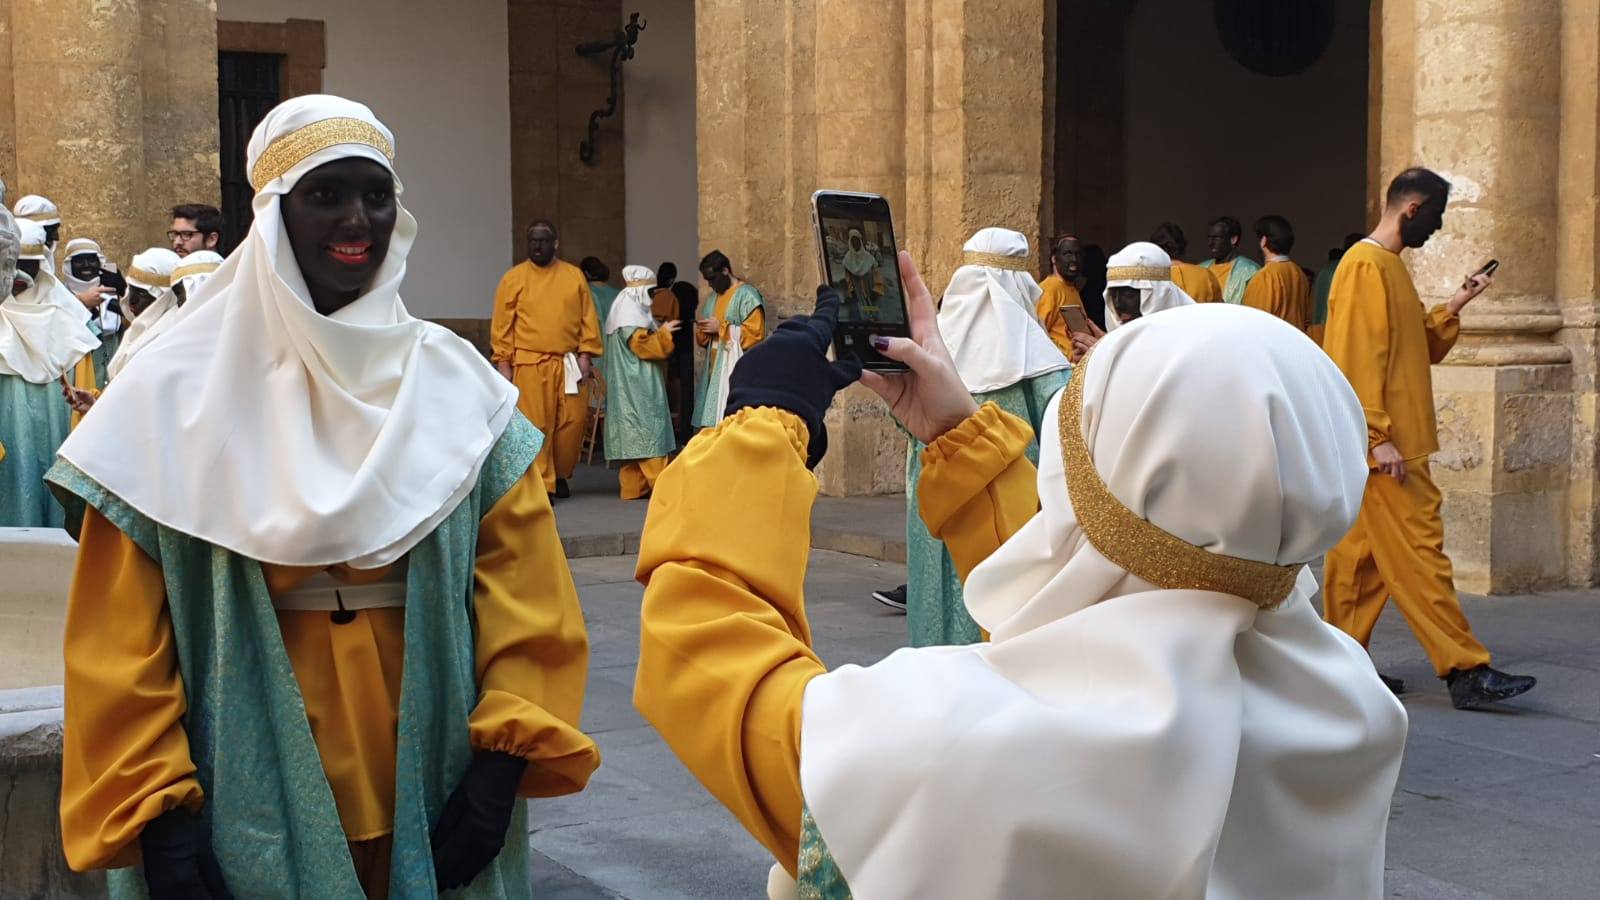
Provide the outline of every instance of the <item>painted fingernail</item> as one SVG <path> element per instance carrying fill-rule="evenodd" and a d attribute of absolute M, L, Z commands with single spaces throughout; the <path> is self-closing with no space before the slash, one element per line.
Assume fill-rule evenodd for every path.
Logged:
<path fill-rule="evenodd" d="M 891 344 L 889 338 L 874 335 L 870 338 L 871 344 L 875 350 L 882 352 L 887 350 Z"/>

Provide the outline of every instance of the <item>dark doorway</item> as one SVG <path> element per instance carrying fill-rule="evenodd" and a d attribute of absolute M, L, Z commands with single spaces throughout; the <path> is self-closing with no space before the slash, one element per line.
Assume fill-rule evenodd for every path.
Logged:
<path fill-rule="evenodd" d="M 251 204 L 254 193 L 246 166 L 246 155 L 249 139 L 256 125 L 280 100 L 280 70 L 284 57 L 278 54 L 222 51 L 218 56 L 220 155 L 222 211 L 226 222 L 222 243 L 226 252 L 230 252 L 249 230 L 253 217 Z"/>

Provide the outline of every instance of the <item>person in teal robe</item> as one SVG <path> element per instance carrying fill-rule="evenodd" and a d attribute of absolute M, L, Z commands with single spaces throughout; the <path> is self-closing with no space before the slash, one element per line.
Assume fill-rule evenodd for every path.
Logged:
<path fill-rule="evenodd" d="M 1046 406 L 1070 377 L 1070 364 L 1038 321 L 1035 308 L 1043 292 L 1031 274 L 1028 239 L 1018 232 L 988 227 L 977 232 L 964 247 L 965 264 L 958 269 L 944 295 L 939 314 L 939 328 L 964 383 L 978 404 L 989 402 L 1029 423 L 1038 434 Z M 914 647 L 973 643 L 982 639 L 982 633 L 965 608 L 960 576 L 946 546 L 930 534 L 921 513 L 918 494 L 925 446 L 913 438 L 907 450 L 907 612 L 910 643 Z M 1038 444 L 1031 441 L 1026 452 L 1029 460 L 1037 463 Z"/>
<path fill-rule="evenodd" d="M 700 376 L 693 425 L 698 429 L 714 427 L 724 416 L 727 399 L 728 379 L 739 357 L 758 343 L 765 334 L 764 298 L 754 286 L 736 279 L 728 256 L 715 250 L 703 257 L 699 268 L 712 293 L 701 305 L 695 331 L 695 342 L 707 352 Z"/>
<path fill-rule="evenodd" d="M 598 321 L 603 324 L 607 320 L 610 310 L 620 291 L 608 283 L 610 278 L 610 269 L 597 257 L 589 256 L 581 260 L 579 267 L 583 273 L 588 284 L 598 315 Z"/>
<path fill-rule="evenodd" d="M 1261 268 L 1260 263 L 1238 252 L 1242 233 L 1242 226 L 1237 220 L 1229 216 L 1220 216 L 1209 224 L 1207 235 L 1207 245 L 1210 258 L 1201 263 L 1202 267 L 1210 270 L 1217 278 L 1222 289 L 1224 302 L 1238 305 L 1242 302 L 1246 288 L 1253 277 Z"/>
<path fill-rule="evenodd" d="M 632 500 L 647 496 L 676 446 L 666 392 L 663 362 L 671 356 L 680 322 L 674 318 L 658 324 L 652 314 L 650 291 L 656 286 L 655 273 L 645 266 L 627 266 L 623 271 L 626 288 L 620 293 L 603 325 L 605 345 L 604 361 L 606 378 L 604 444 L 607 461 L 622 464 L 619 475 L 621 500 Z"/>

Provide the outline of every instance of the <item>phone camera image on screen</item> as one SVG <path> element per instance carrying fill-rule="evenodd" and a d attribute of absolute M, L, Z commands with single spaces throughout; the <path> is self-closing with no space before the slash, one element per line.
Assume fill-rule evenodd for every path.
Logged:
<path fill-rule="evenodd" d="M 817 234 L 825 280 L 840 294 L 841 306 L 835 330 L 835 355 L 841 359 L 856 358 L 867 368 L 896 369 L 904 367 L 880 355 L 870 344 L 873 336 L 907 336 L 909 332 L 905 299 L 898 270 L 897 247 L 887 203 L 882 197 L 821 192 L 815 197 Z"/>

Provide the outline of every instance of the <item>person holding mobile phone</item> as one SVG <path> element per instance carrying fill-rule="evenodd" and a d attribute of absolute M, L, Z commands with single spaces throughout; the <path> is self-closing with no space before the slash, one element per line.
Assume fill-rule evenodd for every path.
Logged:
<path fill-rule="evenodd" d="M 1375 232 L 1346 252 L 1330 287 L 1328 321 L 1324 349 L 1349 379 L 1365 410 L 1371 468 L 1357 525 L 1327 556 L 1324 576 L 1325 618 L 1366 645 L 1386 602 L 1392 598 L 1426 652 L 1438 677 L 1446 681 L 1455 708 L 1470 709 L 1516 696 L 1536 686 L 1534 677 L 1510 675 L 1490 668 L 1491 654 L 1472 632 L 1455 591 L 1451 561 L 1445 553 L 1440 493 L 1430 473 L 1429 458 L 1439 447 L 1430 367 L 1443 359 L 1460 336 L 1460 311 L 1493 283 L 1492 264 L 1469 276 L 1448 302 L 1425 311 L 1400 251 L 1422 247 L 1442 227 L 1451 183 L 1426 168 L 1412 168 L 1395 177 L 1387 189 L 1385 214 Z M 1398 693 L 1404 686 L 1390 678 Z"/>
<path fill-rule="evenodd" d="M 1036 319 L 1035 308 L 1043 289 L 1033 280 L 1029 243 L 1023 233 L 992 227 L 979 230 L 963 247 L 963 261 L 946 288 L 938 315 L 938 327 L 963 384 L 980 404 L 990 403 L 1038 429 L 1042 427 L 1045 407 L 1071 376 L 1071 365 Z M 929 531 L 922 515 L 920 489 L 926 445 L 914 438 L 907 448 L 907 610 L 909 639 L 913 647 L 980 642 L 984 636 L 964 606 L 961 576 L 949 548 Z M 1025 454 L 1030 461 L 1038 461 L 1038 446 L 1030 443 Z"/>
<path fill-rule="evenodd" d="M 625 288 L 613 299 L 604 325 L 606 372 L 604 451 L 608 462 L 621 463 L 619 474 L 621 500 L 646 498 L 676 446 L 666 390 L 665 373 L 660 363 L 672 357 L 680 321 L 674 318 L 658 323 L 652 313 L 650 291 L 656 287 L 656 274 L 645 266 L 624 267 Z"/>
<path fill-rule="evenodd" d="M 698 311 L 694 334 L 696 344 L 706 351 L 706 361 L 702 369 L 692 425 L 697 429 L 714 427 L 724 416 L 728 399 L 729 379 L 738 359 L 762 340 L 765 334 L 764 298 L 757 288 L 735 277 L 730 259 L 719 250 L 713 250 L 700 261 L 699 272 L 712 291 Z"/>

